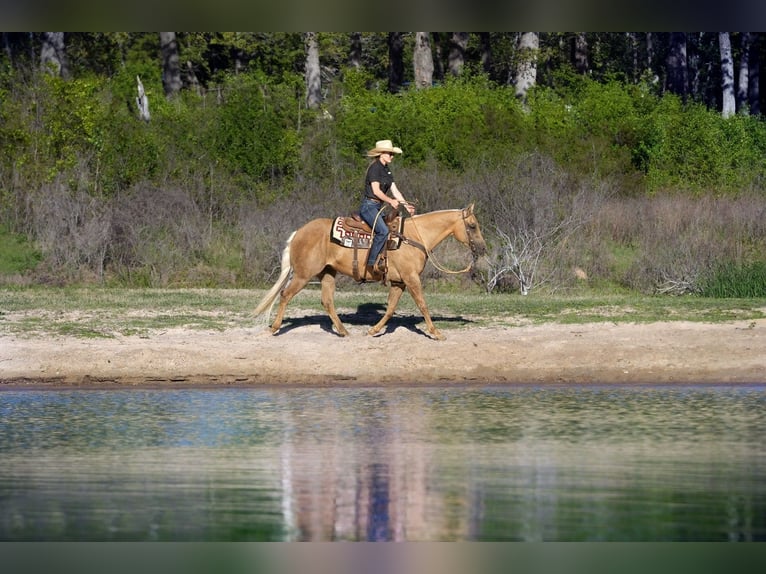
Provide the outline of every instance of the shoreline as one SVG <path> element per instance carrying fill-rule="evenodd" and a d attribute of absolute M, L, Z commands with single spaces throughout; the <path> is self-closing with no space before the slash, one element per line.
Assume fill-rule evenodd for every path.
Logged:
<path fill-rule="evenodd" d="M 125 388 L 320 387 L 371 386 L 586 384 L 754 384 L 766 382 L 766 319 L 708 324 L 682 321 L 642 324 L 621 323 L 549 324 L 514 327 L 464 327 L 446 330 L 447 341 L 433 341 L 416 324 L 395 322 L 388 331 L 375 337 L 365 336 L 363 327 L 351 327 L 351 336 L 342 338 L 329 331 L 326 320 L 297 322 L 273 337 L 264 327 L 218 331 L 200 331 L 179 328 L 147 335 L 92 339 L 69 337 L 30 337 L 0 336 L 0 390 L 43 388 Z"/>

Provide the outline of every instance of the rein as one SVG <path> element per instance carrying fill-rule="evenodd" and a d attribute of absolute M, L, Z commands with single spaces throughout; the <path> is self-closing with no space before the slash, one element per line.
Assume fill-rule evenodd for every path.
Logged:
<path fill-rule="evenodd" d="M 468 266 L 461 270 L 451 270 L 438 263 L 431 250 L 424 245 L 413 241 L 403 236 L 401 236 L 404 242 L 408 243 L 422 250 L 431 261 L 435 268 L 440 271 L 449 274 L 458 274 L 470 271 L 473 265 L 473 260 Z M 465 216 L 463 211 L 461 211 L 461 216 L 466 229 L 466 236 L 468 237 L 469 247 L 473 255 L 475 249 L 472 237 L 468 231 L 468 227 Z M 414 217 L 411 217 L 412 224 L 416 229 L 417 233 L 422 237 L 422 235 L 418 229 Z"/>

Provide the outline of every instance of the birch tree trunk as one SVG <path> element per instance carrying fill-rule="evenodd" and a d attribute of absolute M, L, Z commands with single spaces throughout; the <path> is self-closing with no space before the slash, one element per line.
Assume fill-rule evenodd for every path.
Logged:
<path fill-rule="evenodd" d="M 452 76 L 459 76 L 463 68 L 465 61 L 465 54 L 469 36 L 467 32 L 453 32 L 450 43 L 450 49 L 448 62 L 449 70 Z"/>
<path fill-rule="evenodd" d="M 518 46 L 519 56 L 519 62 L 516 73 L 515 80 L 515 96 L 525 103 L 529 89 L 533 87 L 536 83 L 537 61 L 539 46 L 539 35 L 535 32 L 525 32 L 520 35 Z"/>
<path fill-rule="evenodd" d="M 69 75 L 65 47 L 64 32 L 43 32 L 40 61 L 43 70 L 66 79 Z"/>
<path fill-rule="evenodd" d="M 177 40 L 175 32 L 159 32 L 160 38 L 160 45 L 162 61 L 162 80 L 165 96 L 170 99 L 180 92 L 182 85 L 179 53 Z"/>
<path fill-rule="evenodd" d="M 719 32 L 719 44 L 721 61 L 722 89 L 722 117 L 727 118 L 735 114 L 736 110 L 734 87 L 734 71 L 731 47 L 730 36 L 728 32 Z"/>
<path fill-rule="evenodd" d="M 416 89 L 431 87 L 433 80 L 434 64 L 428 32 L 415 32 L 415 43 L 413 55 L 413 64 Z"/>
<path fill-rule="evenodd" d="M 319 53 L 317 36 L 317 32 L 305 32 L 305 39 L 306 60 L 305 69 L 306 93 L 306 100 L 307 108 L 312 109 L 316 109 L 320 104 L 322 100 L 321 93 L 321 80 L 319 60 Z"/>
<path fill-rule="evenodd" d="M 136 103 L 139 113 L 140 118 L 145 122 L 149 122 L 151 118 L 149 108 L 149 102 L 142 83 L 139 76 L 136 75 L 138 95 L 136 99 Z"/>

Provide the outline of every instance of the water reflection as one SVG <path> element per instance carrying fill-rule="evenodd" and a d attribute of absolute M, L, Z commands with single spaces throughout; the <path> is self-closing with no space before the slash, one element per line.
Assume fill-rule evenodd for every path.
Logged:
<path fill-rule="evenodd" d="M 0 392 L 0 540 L 762 540 L 766 538 L 766 386 L 528 387 L 146 390 Z"/>

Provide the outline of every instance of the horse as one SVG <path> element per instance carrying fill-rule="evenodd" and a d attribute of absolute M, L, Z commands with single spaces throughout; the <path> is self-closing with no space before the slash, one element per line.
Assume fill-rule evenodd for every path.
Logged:
<path fill-rule="evenodd" d="M 384 280 L 390 283 L 385 314 L 366 334 L 373 335 L 379 333 L 393 315 L 403 293 L 408 288 L 426 323 L 428 336 L 442 341 L 446 338 L 434 325 L 424 298 L 420 276 L 433 249 L 450 235 L 470 248 L 474 261 L 486 252 L 486 245 L 474 212 L 474 203 L 465 208 L 434 211 L 405 218 L 399 248 L 387 251 L 388 270 Z M 321 302 L 332 321 L 336 333 L 341 336 L 350 335 L 337 315 L 334 300 L 336 274 L 340 273 L 358 279 L 354 272 L 354 250 L 334 243 L 330 239 L 334 219 L 321 218 L 310 221 L 290 235 L 282 252 L 280 276 L 256 307 L 254 313 L 256 317 L 268 310 L 268 317 L 278 295 L 281 300 L 270 332 L 276 335 L 280 329 L 287 304 L 316 275 L 321 281 Z M 365 248 L 359 252 L 364 266 L 368 252 Z"/>

